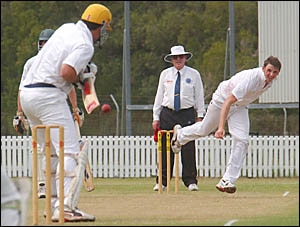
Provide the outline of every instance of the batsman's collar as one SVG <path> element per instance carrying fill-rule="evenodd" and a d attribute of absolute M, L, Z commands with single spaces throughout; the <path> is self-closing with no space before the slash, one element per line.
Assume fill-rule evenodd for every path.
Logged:
<path fill-rule="evenodd" d="M 171 56 L 182 55 L 186 55 L 187 57 L 186 61 L 190 60 L 192 57 L 193 56 L 191 52 L 186 52 L 183 46 L 179 45 L 180 46 L 173 46 L 171 49 L 171 53 L 165 56 L 164 59 L 166 62 L 170 62 L 171 64 Z"/>

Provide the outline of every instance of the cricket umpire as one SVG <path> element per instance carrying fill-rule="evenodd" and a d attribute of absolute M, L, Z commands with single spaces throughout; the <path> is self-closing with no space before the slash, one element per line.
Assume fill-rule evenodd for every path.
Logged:
<path fill-rule="evenodd" d="M 160 75 L 157 91 L 153 108 L 153 119 L 152 126 L 154 131 L 160 130 L 172 130 L 176 124 L 180 124 L 186 126 L 193 124 L 196 121 L 201 121 L 205 114 L 204 95 L 204 91 L 201 77 L 199 72 L 195 69 L 185 65 L 192 57 L 192 52 L 186 52 L 182 45 L 181 45 L 171 47 L 171 53 L 164 57 L 165 61 L 173 64 L 174 65 L 162 71 Z M 195 141 L 192 141 L 182 147 L 183 152 L 181 152 L 182 174 L 182 179 L 185 186 L 191 191 L 197 191 L 198 189 L 195 147 Z M 166 148 L 166 135 L 163 133 L 162 140 L 162 177 L 163 191 L 167 185 L 167 171 Z M 172 151 L 170 156 L 171 164 L 171 169 L 170 171 L 172 179 L 174 162 L 174 154 Z M 158 191 L 158 175 L 156 178 L 156 184 L 153 189 L 154 191 Z"/>

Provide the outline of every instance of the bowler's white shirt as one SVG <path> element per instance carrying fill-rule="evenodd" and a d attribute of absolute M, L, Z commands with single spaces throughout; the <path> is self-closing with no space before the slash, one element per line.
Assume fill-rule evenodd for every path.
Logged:
<path fill-rule="evenodd" d="M 223 103 L 231 93 L 235 96 L 237 100 L 235 104 L 239 106 L 246 106 L 254 101 L 264 92 L 271 87 L 272 83 L 271 81 L 265 88 L 266 79 L 261 67 L 255 68 L 241 71 L 233 76 L 231 78 L 220 83 L 218 87 L 214 93 L 212 99 L 218 103 Z"/>

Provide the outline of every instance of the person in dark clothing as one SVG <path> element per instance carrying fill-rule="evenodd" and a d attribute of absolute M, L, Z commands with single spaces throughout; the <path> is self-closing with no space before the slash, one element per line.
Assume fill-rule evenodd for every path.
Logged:
<path fill-rule="evenodd" d="M 202 120 L 205 114 L 204 95 L 204 91 L 201 76 L 197 70 L 186 65 L 186 62 L 191 59 L 193 53 L 186 52 L 183 46 L 179 45 L 171 47 L 171 53 L 165 56 L 164 60 L 173 64 L 173 66 L 166 69 L 161 72 L 153 109 L 153 119 L 152 126 L 154 131 L 163 130 L 173 130 L 173 127 L 177 124 L 187 126 Z M 197 180 L 196 155 L 195 150 L 195 141 L 191 141 L 182 147 L 183 152 L 181 153 L 182 173 L 182 179 L 185 186 L 191 191 L 198 191 Z M 162 188 L 165 189 L 167 185 L 166 137 L 165 132 L 162 137 Z M 170 155 L 171 165 L 171 179 L 174 165 L 174 154 L 172 151 Z M 158 175 L 156 178 L 156 184 L 153 189 L 154 191 L 158 191 Z"/>

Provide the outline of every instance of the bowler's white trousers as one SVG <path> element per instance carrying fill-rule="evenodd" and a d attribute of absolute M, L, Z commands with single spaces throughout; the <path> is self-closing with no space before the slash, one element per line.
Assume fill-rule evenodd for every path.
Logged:
<path fill-rule="evenodd" d="M 74 175 L 75 168 L 77 164 L 75 157 L 79 152 L 80 150 L 77 133 L 72 115 L 67 100 L 67 95 L 59 89 L 51 87 L 49 88 L 44 87 L 40 88 L 22 88 L 20 95 L 20 100 L 22 108 L 29 121 L 30 127 L 32 128 L 37 125 L 43 124 L 44 125 L 52 125 L 54 124 L 64 126 L 64 166 L 65 172 L 64 185 L 65 205 L 69 189 L 70 183 L 72 178 L 71 175 Z M 51 159 L 51 183 L 52 185 L 51 190 L 52 197 L 59 196 L 59 182 L 58 178 L 59 170 L 59 129 L 51 129 L 51 152 L 52 156 Z M 44 134 L 43 130 L 38 130 L 37 136 L 40 147 L 44 148 Z M 59 202 L 55 199 L 52 203 Z"/>
<path fill-rule="evenodd" d="M 222 179 L 227 179 L 234 183 L 238 179 L 240 175 L 240 171 L 244 161 L 246 155 L 248 151 L 249 139 L 249 131 L 250 125 L 249 121 L 248 108 L 244 106 L 238 106 L 232 105 L 229 111 L 227 120 L 228 124 L 228 130 L 232 137 L 232 141 L 230 157 L 224 174 Z M 190 141 L 198 139 L 198 138 L 207 136 L 216 130 L 218 126 L 221 111 L 222 103 L 218 103 L 214 100 L 210 102 L 208 107 L 207 112 L 203 120 L 192 125 L 184 127 L 178 130 L 177 141 L 182 145 L 183 145 Z"/>

